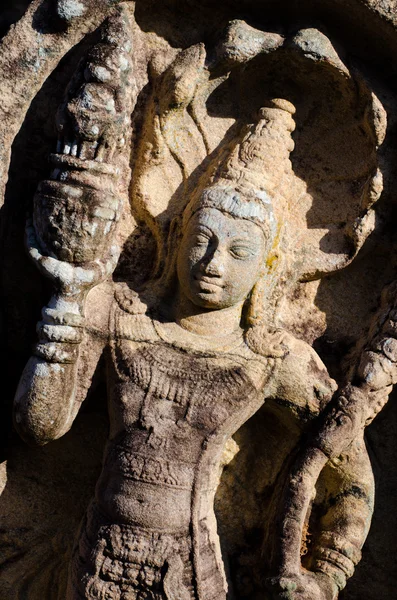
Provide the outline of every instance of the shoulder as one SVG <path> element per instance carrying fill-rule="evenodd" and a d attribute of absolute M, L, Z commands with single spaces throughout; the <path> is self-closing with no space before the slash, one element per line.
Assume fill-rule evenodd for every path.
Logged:
<path fill-rule="evenodd" d="M 124 339 L 132 341 L 141 341 L 154 342 L 158 341 L 158 335 L 154 326 L 153 320 L 150 314 L 150 303 L 141 299 L 140 296 L 125 283 L 117 283 L 114 287 L 110 312 L 110 330 L 113 339 Z"/>
<path fill-rule="evenodd" d="M 320 413 L 332 397 L 337 388 L 335 381 L 330 377 L 326 368 L 320 357 L 311 346 L 304 341 L 297 338 L 288 332 L 282 329 L 271 332 L 263 331 L 262 337 L 259 330 L 255 334 L 255 342 L 251 347 L 263 356 L 272 356 L 277 358 L 274 372 L 267 396 L 274 399 L 279 406 L 287 408 L 291 412 L 300 420 L 309 420 Z"/>
<path fill-rule="evenodd" d="M 86 330 L 90 338 L 106 339 L 119 338 L 134 340 L 152 340 L 156 337 L 152 318 L 147 314 L 149 311 L 148 304 L 142 301 L 137 293 L 124 283 L 105 282 L 92 289 L 87 296 L 85 307 Z"/>

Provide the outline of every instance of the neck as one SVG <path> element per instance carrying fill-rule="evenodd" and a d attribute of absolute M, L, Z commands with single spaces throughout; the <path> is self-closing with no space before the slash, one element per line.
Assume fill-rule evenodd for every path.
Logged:
<path fill-rule="evenodd" d="M 199 307 L 194 304 L 179 291 L 175 309 L 175 319 L 176 323 L 186 330 L 193 333 L 204 336 L 214 336 L 221 337 L 229 335 L 239 330 L 240 326 L 243 302 L 231 307 L 216 309 L 208 309 Z"/>

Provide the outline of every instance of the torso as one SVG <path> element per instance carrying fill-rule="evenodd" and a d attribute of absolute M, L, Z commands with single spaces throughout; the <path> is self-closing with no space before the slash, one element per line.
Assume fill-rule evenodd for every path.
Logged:
<path fill-rule="evenodd" d="M 197 481 L 197 471 L 202 460 L 210 461 L 216 483 L 218 458 L 224 443 L 263 403 L 265 386 L 274 368 L 274 359 L 258 357 L 247 348 L 241 335 L 222 341 L 208 351 L 201 349 L 203 342 L 197 335 L 196 348 L 192 348 L 191 335 L 187 347 L 182 347 L 171 329 L 153 321 L 146 316 L 132 317 L 118 309 L 115 313 L 115 332 L 108 369 L 110 426 L 110 437 L 106 453 L 103 472 L 97 488 L 97 501 L 110 517 L 118 521 L 176 531 L 189 528 L 193 487 Z"/>
<path fill-rule="evenodd" d="M 95 501 L 90 509 L 75 557 L 69 598 L 95 598 L 112 592 L 119 599 L 140 597 L 173 600 L 221 600 L 226 597 L 226 588 L 213 508 L 213 499 L 219 475 L 219 461 L 225 441 L 264 403 L 267 384 L 275 368 L 276 359 L 257 356 L 246 346 L 241 332 L 213 341 L 182 332 L 174 325 L 166 326 L 144 315 L 130 315 L 115 304 L 113 315 L 113 330 L 107 368 L 110 426 L 110 436 L 105 452 L 103 470 L 97 485 Z M 151 574 L 151 584 L 144 581 L 148 569 Z M 91 548 L 91 562 L 84 548 Z"/>

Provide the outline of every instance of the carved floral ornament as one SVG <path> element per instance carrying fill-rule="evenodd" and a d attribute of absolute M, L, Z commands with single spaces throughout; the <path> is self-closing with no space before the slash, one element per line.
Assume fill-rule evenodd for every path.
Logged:
<path fill-rule="evenodd" d="M 368 333 L 358 341 L 336 382 L 309 342 L 286 328 L 283 310 L 294 290 L 340 271 L 352 263 L 377 224 L 377 205 L 384 187 L 378 152 L 386 134 L 386 110 L 365 77 L 319 29 L 301 28 L 287 35 L 259 30 L 241 20 L 230 20 L 211 40 L 176 48 L 161 37 L 143 31 L 135 20 L 132 2 L 116 6 L 84 49 L 56 114 L 57 144 L 50 156 L 51 173 L 38 184 L 26 226 L 26 244 L 31 258 L 51 286 L 51 299 L 43 308 L 33 352 L 21 376 L 14 402 L 14 426 L 25 442 L 45 445 L 68 434 L 100 369 L 107 384 L 109 430 L 99 479 L 78 531 L 69 532 L 74 545 L 61 561 L 68 582 L 47 578 L 38 592 L 34 565 L 23 586 L 29 598 L 195 600 L 248 599 L 331 600 L 337 598 L 358 565 L 373 513 L 373 476 L 363 432 L 386 403 L 396 376 L 395 283 L 386 288 Z M 249 424 L 266 422 L 261 438 L 266 450 L 259 473 L 247 463 L 243 477 L 263 480 L 262 494 L 248 500 L 240 519 L 231 510 L 238 485 L 234 463 L 238 458 L 238 435 Z M 93 4 L 66 0 L 55 6 L 66 32 L 75 19 L 92 20 Z M 248 532 L 258 531 L 256 542 L 248 543 Z"/>

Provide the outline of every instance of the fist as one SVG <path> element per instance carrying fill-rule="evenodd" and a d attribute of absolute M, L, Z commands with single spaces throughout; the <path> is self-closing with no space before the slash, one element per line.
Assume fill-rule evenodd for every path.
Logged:
<path fill-rule="evenodd" d="M 57 290 L 67 296 L 81 296 L 106 279 L 113 271 L 116 267 L 120 252 L 120 247 L 115 244 L 111 245 L 107 253 L 102 257 L 94 260 L 83 265 L 77 265 L 43 254 L 41 247 L 36 235 L 35 229 L 30 219 L 27 224 L 25 233 L 26 237 L 26 243 L 29 255 L 41 272 L 54 283 Z"/>
<path fill-rule="evenodd" d="M 269 591 L 271 600 L 336 600 L 338 593 L 338 588 L 335 583 L 328 575 L 321 573 L 314 573 L 307 571 L 296 575 L 275 577 L 267 580 L 266 584 Z"/>
<path fill-rule="evenodd" d="M 115 0 L 57 0 L 56 7 L 57 15 L 63 20 L 69 23 L 74 19 L 85 16 L 94 10 L 103 12 L 105 17 L 108 9 L 112 8 L 115 4 Z"/>

